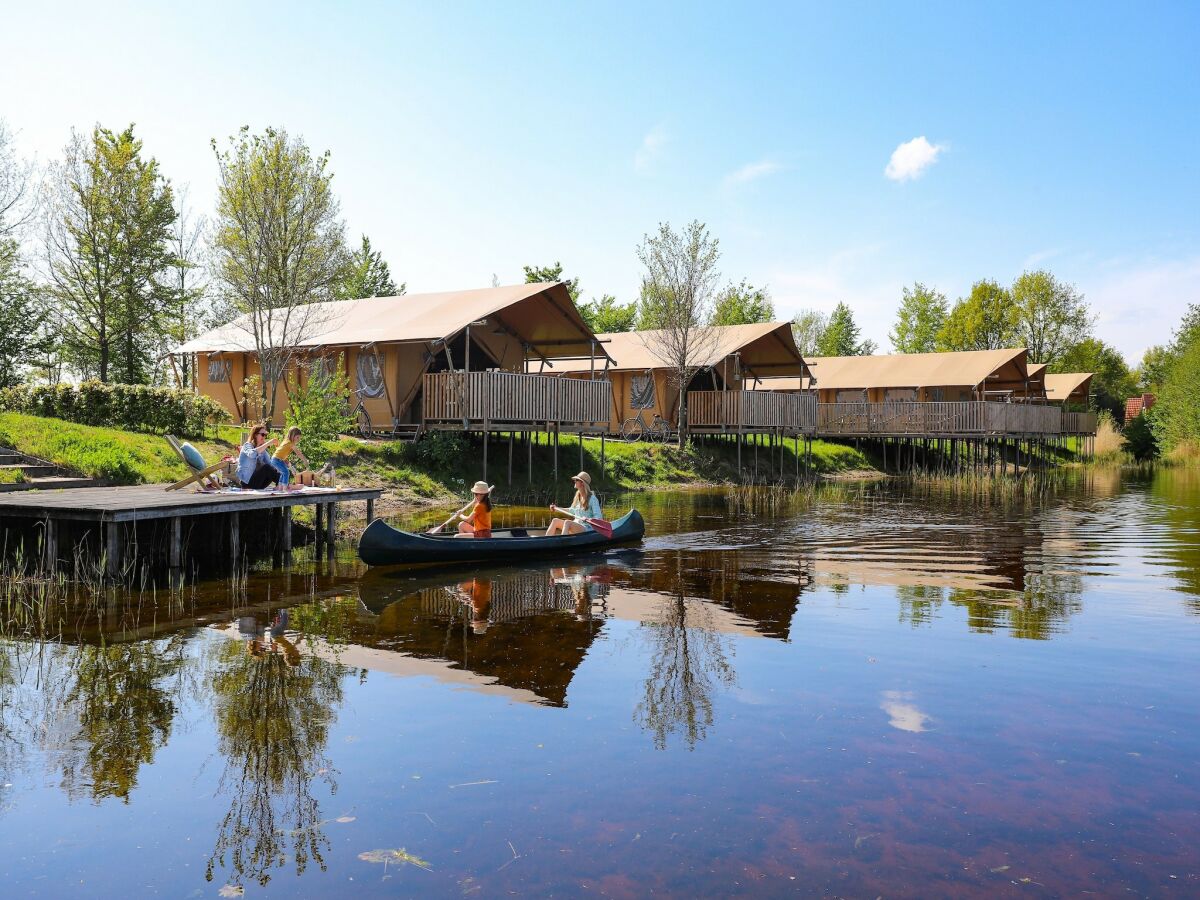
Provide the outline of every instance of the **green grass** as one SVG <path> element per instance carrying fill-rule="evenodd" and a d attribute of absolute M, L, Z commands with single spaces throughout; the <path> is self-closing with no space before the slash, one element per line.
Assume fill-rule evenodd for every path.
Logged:
<path fill-rule="evenodd" d="M 0 445 L 47 460 L 76 474 L 102 479 L 114 484 L 159 483 L 178 480 L 189 472 L 163 437 L 71 423 L 56 419 L 44 418 L 15 413 L 0 413 Z M 230 443 L 206 441 L 192 441 L 206 460 L 214 463 L 226 455 L 236 454 L 236 448 Z"/>
<path fill-rule="evenodd" d="M 19 470 L 0 470 L 0 484 L 16 484 L 24 481 L 23 473 Z"/>

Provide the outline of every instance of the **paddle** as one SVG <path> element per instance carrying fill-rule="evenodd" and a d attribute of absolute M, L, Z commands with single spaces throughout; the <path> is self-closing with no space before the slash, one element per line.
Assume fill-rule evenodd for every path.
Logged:
<path fill-rule="evenodd" d="M 435 534 L 441 531 L 457 518 L 464 514 L 469 509 L 473 507 L 477 501 L 473 498 L 467 504 L 457 511 L 443 523 L 435 528 L 429 530 L 427 533 L 431 534 Z M 494 485 L 489 487 L 489 495 L 494 486 Z"/>
<path fill-rule="evenodd" d="M 598 533 L 607 538 L 612 538 L 613 530 L 611 523 L 606 520 L 597 518 L 586 518 L 582 520 L 589 525 Z M 552 504 L 551 507 L 554 511 L 569 515 L 573 515 L 569 510 L 558 507 Z"/>

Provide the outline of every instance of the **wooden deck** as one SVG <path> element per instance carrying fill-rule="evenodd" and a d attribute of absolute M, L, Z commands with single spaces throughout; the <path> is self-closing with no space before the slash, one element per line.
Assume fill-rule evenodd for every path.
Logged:
<path fill-rule="evenodd" d="M 730 391 L 689 391 L 687 395 L 687 417 L 689 430 L 705 432 L 719 431 L 732 432 L 778 430 L 791 434 L 814 434 L 817 426 L 817 401 L 813 394 L 744 390 Z"/>
<path fill-rule="evenodd" d="M 458 427 L 464 430 L 496 430 L 501 431 L 538 429 L 550 426 L 571 430 L 607 427 L 611 416 L 612 384 L 606 379 L 578 379 L 494 371 L 464 373 L 456 372 L 431 373 L 424 376 L 423 417 L 426 427 Z"/>
<path fill-rule="evenodd" d="M 1072 432 L 1064 432 L 1064 415 L 1060 407 L 1031 404 L 988 401 L 936 402 L 887 401 L 878 403 L 864 402 L 822 403 L 817 406 L 817 434 L 824 436 L 970 437 L 974 436 L 1023 437 L 1050 437 Z M 1079 428 L 1087 424 L 1081 419 Z"/>

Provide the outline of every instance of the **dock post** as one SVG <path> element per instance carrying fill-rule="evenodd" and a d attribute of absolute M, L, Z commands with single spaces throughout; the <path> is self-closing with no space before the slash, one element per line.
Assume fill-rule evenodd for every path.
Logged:
<path fill-rule="evenodd" d="M 281 509 L 282 519 L 282 531 L 281 540 L 285 563 L 290 561 L 292 549 L 292 507 L 286 506 Z M 371 517 L 371 510 L 373 506 L 373 500 L 368 498 L 368 521 Z"/>
<path fill-rule="evenodd" d="M 241 546 L 239 536 L 239 524 L 240 514 L 235 511 L 228 514 L 229 531 L 228 529 L 230 559 L 232 568 L 236 570 L 241 552 Z"/>
<path fill-rule="evenodd" d="M 319 503 L 315 505 L 315 545 L 317 555 L 319 555 L 324 541 L 324 535 L 325 531 L 324 524 L 324 504 Z"/>
<path fill-rule="evenodd" d="M 488 457 L 489 433 L 485 427 L 483 431 L 483 451 L 482 455 L 483 469 L 483 474 L 482 478 L 486 482 L 488 477 L 487 473 L 488 467 Z"/>
<path fill-rule="evenodd" d="M 45 570 L 47 574 L 53 575 L 57 568 L 58 548 L 58 520 L 49 517 L 44 521 L 43 554 L 43 561 Z"/>
<path fill-rule="evenodd" d="M 174 572 L 182 567 L 182 518 L 177 516 L 170 519 L 169 543 L 169 568 Z"/>
<path fill-rule="evenodd" d="M 374 519 L 374 499 L 369 497 L 366 501 L 366 516 L 367 524 L 370 524 Z"/>
<path fill-rule="evenodd" d="M 336 540 L 336 527 L 337 507 L 336 503 L 331 502 L 327 504 L 326 517 L 327 536 L 326 543 L 326 552 L 328 557 L 333 558 Z"/>
<path fill-rule="evenodd" d="M 119 574 L 121 566 L 122 542 L 121 528 L 120 523 L 110 520 L 105 523 L 105 549 L 106 559 L 105 574 L 110 578 L 114 578 Z"/>

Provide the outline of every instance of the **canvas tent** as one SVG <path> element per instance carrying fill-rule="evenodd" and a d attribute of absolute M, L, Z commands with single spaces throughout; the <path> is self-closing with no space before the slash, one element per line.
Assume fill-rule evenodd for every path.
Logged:
<path fill-rule="evenodd" d="M 1010 390 L 1011 385 L 1026 384 L 1028 369 L 1027 350 L 1018 348 L 1006 349 L 936 353 L 833 357 L 815 357 L 807 360 L 821 402 L 880 402 L 892 400 L 955 401 L 983 399 L 988 392 Z"/>
<path fill-rule="evenodd" d="M 1045 375 L 1045 388 L 1047 400 L 1052 403 L 1086 405 L 1088 403 L 1093 373 L 1053 373 Z"/>
<path fill-rule="evenodd" d="M 423 376 L 427 373 L 467 370 L 524 373 L 530 368 L 553 368 L 556 360 L 598 357 L 603 365 L 606 353 L 573 305 L 565 284 L 557 282 L 313 304 L 304 309 L 304 320 L 285 321 L 283 313 L 255 318 L 244 316 L 191 340 L 172 352 L 193 357 L 199 391 L 221 402 L 238 421 L 253 415 L 243 395 L 244 380 L 264 373 L 256 346 L 264 346 L 268 366 L 287 366 L 276 395 L 275 419 L 282 420 L 288 403 L 283 387 L 288 373 L 302 381 L 314 371 L 314 360 L 323 366 L 339 360 L 374 422 L 416 423 L 421 421 Z"/>
<path fill-rule="evenodd" d="M 730 326 L 713 326 L 713 340 L 704 342 L 705 353 L 693 360 L 697 370 L 687 387 L 687 391 L 739 391 L 758 381 L 774 376 L 805 376 L 808 370 L 795 343 L 789 323 L 773 322 Z M 622 422 L 641 413 L 648 424 L 656 414 L 675 425 L 678 421 L 680 390 L 672 381 L 671 367 L 663 354 L 660 331 L 605 333 L 598 336 L 611 360 L 606 370 L 613 385 L 611 433 L 619 432 Z M 589 377 L 589 368 L 578 363 L 561 370 L 570 377 Z"/>

